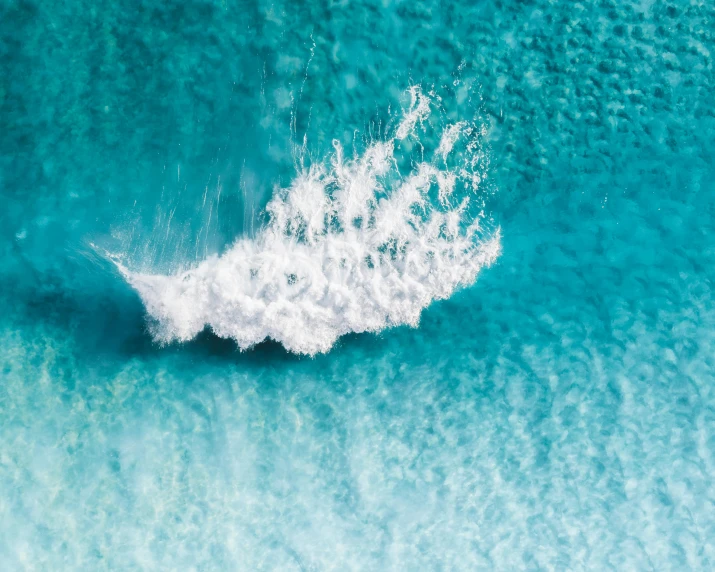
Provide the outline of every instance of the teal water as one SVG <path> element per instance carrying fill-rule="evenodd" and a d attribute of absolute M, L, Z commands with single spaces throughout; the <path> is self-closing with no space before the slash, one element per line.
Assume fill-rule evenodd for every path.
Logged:
<path fill-rule="evenodd" d="M 4 570 L 325 570 L 535 570 L 710 570 L 715 564 L 715 318 L 714 293 L 715 7 L 706 2 L 625 1 L 333 2 L 133 2 L 126 4 L 0 0 L 0 567 Z M 349 333 L 314 358 L 284 349 L 293 339 L 312 340 L 320 333 L 309 326 L 246 350 L 208 330 L 184 342 L 159 343 L 143 299 L 103 253 L 107 251 L 133 272 L 168 276 L 228 253 L 237 238 L 259 243 L 270 198 L 296 181 L 302 164 L 329 161 L 337 139 L 349 155 L 395 136 L 410 85 L 430 93 L 437 128 L 463 120 L 481 126 L 479 163 L 486 220 L 501 232 L 501 254 L 474 282 L 428 304 L 415 328 L 397 320 L 375 333 Z M 423 134 L 404 140 L 403 173 L 436 142 Z M 210 306 L 210 323 L 223 323 L 224 306 Z M 181 300 L 190 311 L 201 299 Z"/>

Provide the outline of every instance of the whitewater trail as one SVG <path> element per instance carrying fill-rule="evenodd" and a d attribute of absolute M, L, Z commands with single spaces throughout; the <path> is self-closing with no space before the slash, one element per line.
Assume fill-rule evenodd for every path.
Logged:
<path fill-rule="evenodd" d="M 278 341 L 292 352 L 311 355 L 329 350 L 340 336 L 352 332 L 375 332 L 401 324 L 417 325 L 422 310 L 434 300 L 447 298 L 458 288 L 473 284 L 482 268 L 494 262 L 500 253 L 500 231 L 481 228 L 485 213 L 472 215 L 483 174 L 478 169 L 476 138 L 483 135 L 478 127 L 462 121 L 445 127 L 432 161 L 412 162 L 411 172 L 405 175 L 398 172 L 395 147 L 408 137 L 418 140 L 417 129 L 430 116 L 431 99 L 415 87 L 410 90 L 411 102 L 392 138 L 371 143 L 361 155 L 347 160 L 340 145 L 335 141 L 335 153 L 325 165 L 314 165 L 300 172 L 288 188 L 277 192 L 267 206 L 268 222 L 254 238 L 240 238 L 223 255 L 210 257 L 194 268 L 169 275 L 134 272 L 115 260 L 120 272 L 140 296 L 151 319 L 151 331 L 157 342 L 188 341 L 209 326 L 216 335 L 234 340 L 244 350 L 268 338 Z M 464 139 L 458 153 L 453 149 L 460 139 Z M 449 155 L 454 155 L 451 168 L 447 167 Z"/>

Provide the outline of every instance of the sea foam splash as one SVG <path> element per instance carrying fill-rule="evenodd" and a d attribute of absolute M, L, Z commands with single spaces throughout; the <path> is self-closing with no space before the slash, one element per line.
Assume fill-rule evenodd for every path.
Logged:
<path fill-rule="evenodd" d="M 223 255 L 210 257 L 192 269 L 165 276 L 131 271 L 118 261 L 117 266 L 131 286 L 138 292 L 151 318 L 151 331 L 157 342 L 188 341 L 209 326 L 217 336 L 233 339 L 244 350 L 268 338 L 281 342 L 289 351 L 311 355 L 329 350 L 340 336 L 352 332 L 375 332 L 401 324 L 417 325 L 422 310 L 434 300 L 448 298 L 457 288 L 473 284 L 480 270 L 494 262 L 500 253 L 500 231 L 483 229 L 484 213 L 473 214 L 481 180 L 478 138 L 484 134 L 477 125 L 461 122 L 445 127 L 431 161 L 413 161 L 408 175 L 400 174 L 394 149 L 410 137 L 419 143 L 417 129 L 429 118 L 432 102 L 417 86 L 410 89 L 411 102 L 391 138 L 369 144 L 363 153 L 347 160 L 339 143 L 334 142 L 335 152 L 329 162 L 304 168 L 287 189 L 279 190 L 267 205 L 268 222 L 253 239 L 240 238 Z M 464 141 L 458 152 L 454 148 L 460 138 Z"/>

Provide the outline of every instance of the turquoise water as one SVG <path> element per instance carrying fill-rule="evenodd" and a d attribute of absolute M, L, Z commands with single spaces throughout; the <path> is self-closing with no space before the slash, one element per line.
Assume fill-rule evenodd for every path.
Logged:
<path fill-rule="evenodd" d="M 0 533 L 0 567 L 4 570 L 200 569 L 205 570 L 437 570 L 520 569 L 709 570 L 715 565 L 715 317 L 714 292 L 715 8 L 706 2 L 616 1 L 344 2 L 134 2 L 127 4 L 1 0 L 0 5 Z M 402 246 L 372 244 L 359 232 L 355 243 L 386 260 L 346 262 L 360 277 L 341 290 L 328 279 L 331 301 L 319 322 L 297 289 L 308 278 L 334 276 L 323 246 L 295 234 L 304 258 L 274 256 L 287 242 L 266 243 L 266 205 L 275 197 L 295 197 L 301 170 L 319 164 L 335 176 L 335 141 L 357 161 L 378 141 L 395 145 L 394 169 L 369 188 L 376 214 L 423 163 L 445 173 L 466 169 L 481 180 L 473 189 L 461 174 L 450 208 L 429 197 Z M 429 215 L 451 212 L 466 195 L 473 198 L 458 227 L 481 220 L 477 246 L 499 234 L 501 252 L 492 265 L 475 262 L 474 251 L 425 239 L 432 260 L 446 261 L 440 271 L 474 269 L 446 282 L 437 271 L 412 275 L 399 256 L 421 241 Z M 265 291 L 240 290 L 241 300 L 285 302 L 277 319 L 233 314 L 231 285 L 243 283 L 232 257 L 237 239 L 258 262 L 273 256 L 288 282 L 264 281 Z M 399 139 L 413 85 L 430 100 L 431 115 Z M 196 280 L 212 294 L 166 294 L 201 264 L 225 281 Z M 434 152 L 445 129 L 462 121 L 475 127 L 444 161 Z M 274 338 L 240 352 L 240 324 L 256 325 L 244 346 L 268 332 Z M 200 309 L 199 326 L 207 323 L 225 337 L 185 327 L 185 313 Z M 340 184 L 330 183 L 317 196 L 338 200 Z M 138 276 L 160 277 L 149 293 Z M 306 278 L 301 260 L 321 261 Z"/>

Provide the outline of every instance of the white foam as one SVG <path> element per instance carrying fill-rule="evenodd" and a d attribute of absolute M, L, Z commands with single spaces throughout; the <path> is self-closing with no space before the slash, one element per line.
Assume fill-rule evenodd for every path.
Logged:
<path fill-rule="evenodd" d="M 442 157 L 443 161 L 446 161 L 447 157 L 451 152 L 462 131 L 467 128 L 467 124 L 464 120 L 457 123 L 446 127 L 443 131 L 437 153 Z"/>
<path fill-rule="evenodd" d="M 430 101 L 418 88 L 411 88 L 411 104 L 391 139 L 371 143 L 362 155 L 347 160 L 337 141 L 334 154 L 326 165 L 314 165 L 299 173 L 288 189 L 277 192 L 268 205 L 269 222 L 253 239 L 241 238 L 223 255 L 210 257 L 193 269 L 168 276 L 134 272 L 117 262 L 125 278 L 140 295 L 152 320 L 152 333 L 158 341 L 190 340 L 208 326 L 219 336 L 234 339 L 243 350 L 269 338 L 280 342 L 290 351 L 312 355 L 328 351 L 339 337 L 350 332 L 376 332 L 396 324 L 417 325 L 422 310 L 434 300 L 448 298 L 456 288 L 473 284 L 481 268 L 492 263 L 500 253 L 499 228 L 489 234 L 480 228 L 480 218 L 466 215 L 482 174 L 473 173 L 475 145 L 467 145 L 452 171 L 445 164 L 458 136 L 468 128 L 464 122 L 446 128 L 436 155 L 442 160 L 441 167 L 427 161 L 417 162 L 405 177 L 398 172 L 394 146 L 401 140 L 416 135 L 416 127 L 429 117 Z M 469 192 L 453 205 L 451 198 L 457 181 Z M 439 200 L 433 200 L 431 193 L 436 187 Z"/>

